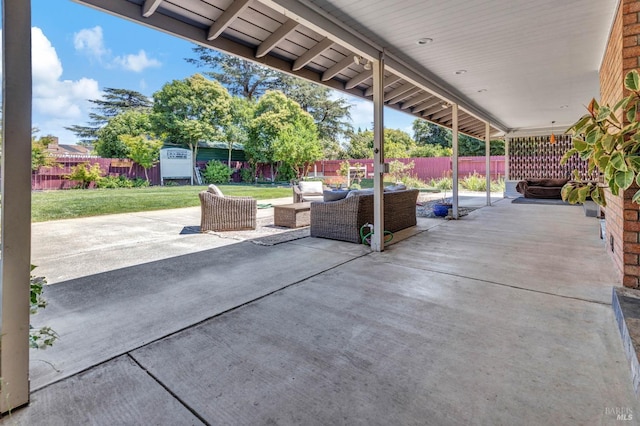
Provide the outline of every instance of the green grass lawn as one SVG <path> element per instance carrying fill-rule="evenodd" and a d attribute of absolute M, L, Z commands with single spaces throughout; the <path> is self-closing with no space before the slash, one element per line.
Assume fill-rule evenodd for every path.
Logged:
<path fill-rule="evenodd" d="M 32 222 L 42 222 L 52 220 L 65 219 L 110 214 L 200 206 L 198 193 L 206 188 L 206 186 L 156 186 L 144 188 L 94 189 L 84 190 L 63 190 L 32 192 Z M 274 187 L 243 185 L 217 185 L 225 195 L 234 196 L 249 196 L 260 200 L 292 196 L 292 189 L 284 187 Z"/>

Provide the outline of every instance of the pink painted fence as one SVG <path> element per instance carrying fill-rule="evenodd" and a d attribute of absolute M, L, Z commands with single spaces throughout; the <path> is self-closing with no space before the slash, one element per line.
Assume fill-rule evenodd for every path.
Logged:
<path fill-rule="evenodd" d="M 56 158 L 57 167 L 41 167 L 39 170 L 32 172 L 32 190 L 70 189 L 78 185 L 77 181 L 70 180 L 65 177 L 71 173 L 73 167 L 85 163 L 90 167 L 95 164 L 99 164 L 103 176 L 118 176 L 123 175 L 130 179 L 145 178 L 144 168 L 134 163 L 132 168 L 128 160 L 113 159 L 96 157 L 76 156 L 65 156 Z M 159 163 L 148 170 L 149 180 L 152 185 L 160 185 L 160 172 Z"/>
<path fill-rule="evenodd" d="M 396 159 L 406 164 L 412 162 L 415 164 L 412 173 L 415 177 L 427 182 L 432 179 L 437 179 L 446 176 L 451 176 L 452 172 L 452 159 L 448 157 L 431 157 L 427 158 L 418 158 Z M 475 173 L 485 176 L 486 168 L 486 161 L 485 157 L 460 157 L 458 163 L 458 175 L 462 177 Z M 317 162 L 311 168 L 309 174 L 328 177 L 339 176 L 340 164 L 345 160 L 323 160 Z M 490 174 L 492 179 L 496 180 L 504 176 L 505 170 L 505 163 L 504 156 L 490 156 Z M 359 160 L 348 160 L 351 165 L 358 163 L 367 168 L 367 178 L 373 174 L 373 159 L 361 159 Z"/>

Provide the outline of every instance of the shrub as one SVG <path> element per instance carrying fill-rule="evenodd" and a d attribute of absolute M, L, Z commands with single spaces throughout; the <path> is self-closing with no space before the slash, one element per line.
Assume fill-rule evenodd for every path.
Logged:
<path fill-rule="evenodd" d="M 250 183 L 254 182 L 255 178 L 255 176 L 254 178 L 255 173 L 253 168 L 242 168 L 241 170 L 240 168 L 240 173 L 242 182 L 249 183 Z"/>
<path fill-rule="evenodd" d="M 394 160 L 389 163 L 389 174 L 392 179 L 396 182 L 404 181 L 405 178 L 411 178 L 411 172 L 416 164 L 412 161 L 406 164 L 398 160 Z"/>
<path fill-rule="evenodd" d="M 228 182 L 232 173 L 232 169 L 228 166 L 217 160 L 210 160 L 207 164 L 202 176 L 206 184 L 224 183 Z"/>
<path fill-rule="evenodd" d="M 83 189 L 87 189 L 91 182 L 97 182 L 101 179 L 102 171 L 99 164 L 94 164 L 93 166 L 89 167 L 88 163 L 83 163 L 71 168 L 70 174 L 65 177 L 71 180 L 75 180 L 79 182 L 79 187 Z"/>
<path fill-rule="evenodd" d="M 505 188 L 505 184 L 504 179 L 500 179 L 496 181 L 494 180 L 491 181 L 491 192 L 504 192 Z"/>
<path fill-rule="evenodd" d="M 137 188 L 140 187 L 146 187 L 150 186 L 150 182 L 148 180 L 140 178 L 137 178 L 129 182 L 133 183 L 132 184 L 132 186 Z"/>
<path fill-rule="evenodd" d="M 441 190 L 451 190 L 453 187 L 453 179 L 450 177 L 442 177 L 444 178 L 436 179 L 431 179 L 429 183 L 429 186 L 434 187 Z"/>
<path fill-rule="evenodd" d="M 284 163 L 278 167 L 276 174 L 276 179 L 279 181 L 290 181 L 295 180 L 297 176 L 295 171 L 290 164 Z"/>
<path fill-rule="evenodd" d="M 460 180 L 460 186 L 464 189 L 471 191 L 484 192 L 486 191 L 486 177 L 479 174 L 475 173 Z M 504 180 L 501 179 L 497 181 L 491 181 L 490 188 L 491 192 L 499 192 L 504 191 Z"/>
<path fill-rule="evenodd" d="M 430 186 L 425 182 L 418 178 L 411 176 L 405 176 L 400 180 L 403 184 L 409 188 L 429 188 Z"/>
<path fill-rule="evenodd" d="M 144 179 L 138 178 L 133 180 L 129 179 L 124 175 L 120 175 L 118 176 L 106 176 L 102 178 L 96 182 L 96 187 L 101 188 L 121 188 L 144 187 L 149 186 L 149 182 Z"/>
<path fill-rule="evenodd" d="M 340 163 L 340 167 L 338 171 L 337 170 L 338 175 L 343 176 L 347 176 L 349 172 L 350 163 L 346 160 L 345 160 Z"/>
<path fill-rule="evenodd" d="M 486 180 L 485 176 L 479 174 L 474 172 L 474 173 L 469 175 L 465 177 L 460 180 L 460 186 L 464 189 L 471 191 L 486 191 Z"/>

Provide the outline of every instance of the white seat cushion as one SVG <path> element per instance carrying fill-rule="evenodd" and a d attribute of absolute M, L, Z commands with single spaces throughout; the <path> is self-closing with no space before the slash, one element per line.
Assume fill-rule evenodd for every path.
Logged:
<path fill-rule="evenodd" d="M 207 192 L 213 193 L 213 194 L 221 197 L 225 197 L 224 196 L 220 189 L 216 186 L 212 184 L 208 186 Z"/>
<path fill-rule="evenodd" d="M 323 194 L 323 186 L 321 181 L 299 181 L 299 187 L 302 194 Z"/>

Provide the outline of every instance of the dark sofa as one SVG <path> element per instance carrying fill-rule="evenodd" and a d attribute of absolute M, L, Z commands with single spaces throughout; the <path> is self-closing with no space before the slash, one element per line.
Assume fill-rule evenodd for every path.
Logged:
<path fill-rule="evenodd" d="M 310 233 L 311 237 L 318 237 L 360 243 L 360 228 L 366 223 L 372 224 L 374 214 L 372 193 L 356 195 L 359 191 L 353 191 L 352 196 L 337 201 L 319 202 L 312 202 L 310 208 L 311 216 Z M 384 218 L 385 230 L 395 232 L 416 225 L 416 203 L 419 191 L 415 189 L 406 190 L 390 191 L 384 193 Z"/>
<path fill-rule="evenodd" d="M 554 199 L 561 199 L 561 193 L 562 187 L 570 180 L 568 179 L 536 178 L 538 179 L 528 179 L 518 182 L 516 189 L 519 193 L 523 194 L 525 198 Z"/>

